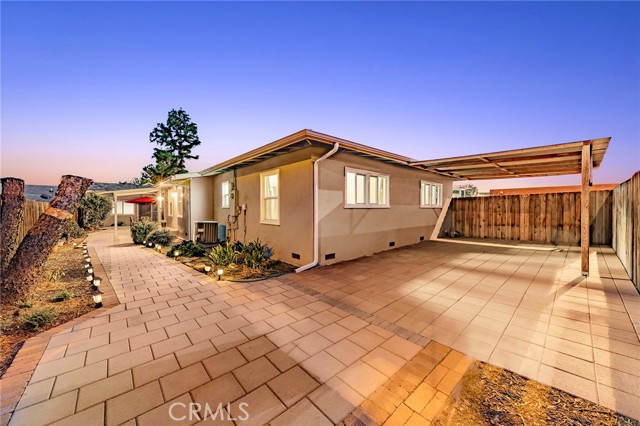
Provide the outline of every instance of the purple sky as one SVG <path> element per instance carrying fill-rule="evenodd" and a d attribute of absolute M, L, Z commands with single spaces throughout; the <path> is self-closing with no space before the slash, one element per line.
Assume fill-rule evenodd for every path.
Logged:
<path fill-rule="evenodd" d="M 147 137 L 157 122 L 165 120 L 168 109 L 183 107 L 198 125 L 202 144 L 197 150 L 200 159 L 187 165 L 194 172 L 304 128 L 309 128 L 419 159 L 429 159 L 609 136 L 613 138 L 601 168 L 595 174 L 595 183 L 622 182 L 640 167 L 640 4 L 616 2 L 440 3 L 351 3 L 3 2 L 2 7 L 2 135 L 1 176 L 18 176 L 33 184 L 56 184 L 63 173 L 80 174 L 101 182 L 128 180 L 139 175 L 141 167 L 149 163 L 153 147 Z M 481 188 L 580 183 L 576 176 L 482 182 Z"/>

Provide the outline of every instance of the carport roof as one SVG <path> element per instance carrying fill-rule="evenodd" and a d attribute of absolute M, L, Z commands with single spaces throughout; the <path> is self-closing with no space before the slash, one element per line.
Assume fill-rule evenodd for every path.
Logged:
<path fill-rule="evenodd" d="M 413 161 L 409 165 L 421 167 L 431 172 L 461 180 L 472 180 L 529 177 L 577 174 L 581 173 L 582 146 L 590 145 L 593 164 L 593 169 L 598 168 L 602 161 L 611 138 L 609 137 L 581 141 L 496 152 L 422 161 Z"/>

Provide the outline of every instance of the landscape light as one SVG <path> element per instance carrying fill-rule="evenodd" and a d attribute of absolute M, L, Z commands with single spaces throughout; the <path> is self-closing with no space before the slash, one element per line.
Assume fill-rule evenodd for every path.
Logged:
<path fill-rule="evenodd" d="M 221 280 L 221 278 L 223 274 L 223 269 L 217 269 L 218 280 Z"/>
<path fill-rule="evenodd" d="M 86 257 L 85 260 L 85 262 L 89 264 L 91 263 L 91 259 L 90 257 Z"/>
<path fill-rule="evenodd" d="M 142 244 L 143 243 L 145 246 L 146 244 L 146 240 L 143 240 Z"/>
<path fill-rule="evenodd" d="M 97 277 L 94 277 L 93 281 L 93 285 L 97 288 L 101 285 L 101 278 Z"/>
<path fill-rule="evenodd" d="M 76 244 L 78 243 L 74 242 L 72 243 L 74 248 L 78 245 Z"/>
<path fill-rule="evenodd" d="M 92 266 L 91 263 L 85 263 L 84 267 L 86 268 L 84 269 L 90 268 Z"/>
<path fill-rule="evenodd" d="M 89 274 L 93 274 L 93 269 L 90 265 L 88 269 L 87 268 L 87 273 Z"/>
<path fill-rule="evenodd" d="M 179 250 L 175 250 L 174 252 L 174 256 L 177 258 L 181 253 Z"/>
<path fill-rule="evenodd" d="M 95 307 L 98 308 L 102 307 L 102 296 L 103 292 L 96 288 L 96 289 L 92 291 L 92 297 L 95 304 L 96 304 Z"/>
<path fill-rule="evenodd" d="M 155 245 L 151 242 L 148 242 L 147 246 L 150 248 L 154 246 Z"/>
<path fill-rule="evenodd" d="M 207 265 L 205 265 L 204 268 L 205 273 L 209 273 L 211 270 L 211 266 Z"/>
<path fill-rule="evenodd" d="M 93 276 L 94 275 L 90 274 L 86 276 L 86 280 L 90 282 L 93 281 Z"/>

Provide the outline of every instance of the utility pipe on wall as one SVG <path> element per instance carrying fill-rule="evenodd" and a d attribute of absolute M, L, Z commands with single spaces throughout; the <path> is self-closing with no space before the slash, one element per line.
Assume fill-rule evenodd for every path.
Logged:
<path fill-rule="evenodd" d="M 332 149 L 314 162 L 313 169 L 313 185 L 314 209 L 313 218 L 314 222 L 313 231 L 314 257 L 312 262 L 296 269 L 296 273 L 302 272 L 311 268 L 317 265 L 319 261 L 319 250 L 320 252 L 319 243 L 319 163 L 328 158 L 337 152 L 339 148 L 339 143 L 335 143 Z"/>

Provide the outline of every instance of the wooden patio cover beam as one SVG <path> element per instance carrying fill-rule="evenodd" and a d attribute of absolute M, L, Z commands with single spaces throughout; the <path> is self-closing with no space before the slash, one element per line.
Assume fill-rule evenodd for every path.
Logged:
<path fill-rule="evenodd" d="M 590 218 L 590 189 L 593 166 L 592 155 L 592 143 L 586 142 L 582 145 L 581 166 L 581 241 L 581 270 L 583 276 L 588 276 L 589 272 L 589 268 Z"/>

